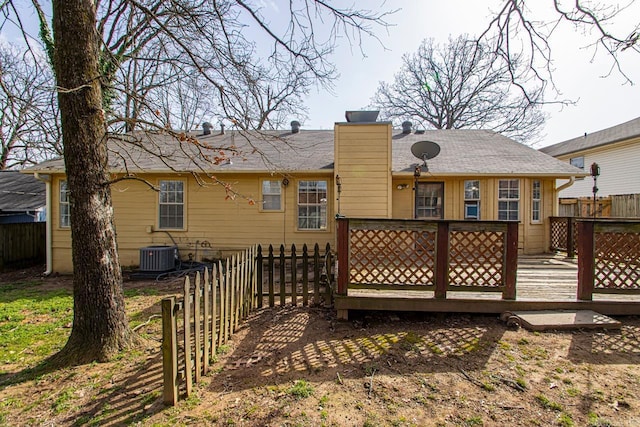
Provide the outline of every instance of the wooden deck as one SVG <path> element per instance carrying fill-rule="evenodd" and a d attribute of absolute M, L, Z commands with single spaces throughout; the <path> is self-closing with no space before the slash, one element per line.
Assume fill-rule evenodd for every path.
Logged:
<path fill-rule="evenodd" d="M 515 300 L 503 300 L 501 293 L 457 291 L 448 291 L 445 299 L 435 299 L 433 291 L 349 289 L 346 296 L 335 295 L 335 306 L 339 317 L 344 319 L 348 318 L 348 310 L 424 311 L 435 312 L 499 313 L 506 311 L 572 309 L 590 310 L 609 315 L 640 315 L 640 295 L 620 294 L 593 294 L 593 301 L 582 301 L 577 299 L 577 280 L 578 268 L 576 260 L 557 255 L 543 255 L 541 256 L 519 256 L 518 263 Z"/>

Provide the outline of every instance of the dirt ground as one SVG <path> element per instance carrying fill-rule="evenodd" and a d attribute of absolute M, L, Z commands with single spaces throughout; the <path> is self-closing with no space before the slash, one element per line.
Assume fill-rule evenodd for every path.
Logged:
<path fill-rule="evenodd" d="M 620 317 L 624 327 L 618 331 L 533 332 L 509 328 L 496 316 L 372 313 L 356 313 L 349 322 L 338 321 L 330 309 L 290 307 L 256 311 L 241 327 L 207 376 L 195 387 L 195 394 L 175 407 L 163 406 L 159 318 L 161 297 L 178 292 L 179 281 L 157 282 L 126 281 L 125 290 L 155 288 L 154 294 L 127 298 L 127 310 L 140 326 L 137 331 L 148 338 L 147 344 L 110 363 L 88 365 L 55 371 L 28 371 L 22 366 L 0 365 L 7 374 L 0 375 L 0 425 L 15 426 L 117 425 L 342 426 L 640 426 L 640 318 Z M 43 288 L 70 286 L 70 277 L 44 278 Z M 16 279 L 2 274 L 0 284 Z M 35 273 L 15 272 L 20 277 Z"/>

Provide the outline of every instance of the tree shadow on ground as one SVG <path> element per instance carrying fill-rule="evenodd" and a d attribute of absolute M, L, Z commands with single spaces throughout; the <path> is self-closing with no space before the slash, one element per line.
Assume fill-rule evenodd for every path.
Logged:
<path fill-rule="evenodd" d="M 302 378 L 313 381 L 340 381 L 347 378 L 364 378 L 373 374 L 400 375 L 412 375 L 416 373 L 454 372 L 482 370 L 507 328 L 495 316 L 433 315 L 422 313 L 409 313 L 393 314 L 382 312 L 365 312 L 357 314 L 350 322 L 336 321 L 332 311 L 316 308 L 288 307 L 284 309 L 267 309 L 254 313 L 244 325 L 249 329 L 228 358 L 223 369 L 225 375 L 222 381 L 212 381 L 211 390 L 222 392 L 290 382 Z"/>

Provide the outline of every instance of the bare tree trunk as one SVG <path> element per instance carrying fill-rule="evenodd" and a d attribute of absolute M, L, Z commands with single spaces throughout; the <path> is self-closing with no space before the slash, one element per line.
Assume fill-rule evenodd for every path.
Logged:
<path fill-rule="evenodd" d="M 71 364 L 106 360 L 131 344 L 133 336 L 126 318 L 121 274 L 117 251 L 107 164 L 106 133 L 98 66 L 98 41 L 95 29 L 96 13 L 93 0 L 55 0 L 53 4 L 55 51 L 55 68 L 59 91 L 59 104 L 61 113 L 66 171 L 71 200 L 71 219 L 72 253 L 74 269 L 74 321 L 70 338 L 58 357 L 61 362 Z"/>

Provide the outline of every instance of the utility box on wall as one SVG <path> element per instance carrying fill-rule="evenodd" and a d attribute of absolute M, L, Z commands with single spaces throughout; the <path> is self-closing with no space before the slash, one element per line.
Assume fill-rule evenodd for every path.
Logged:
<path fill-rule="evenodd" d="M 177 246 L 148 246 L 140 249 L 140 271 L 159 272 L 168 271 L 174 269 L 176 265 L 177 255 Z"/>

